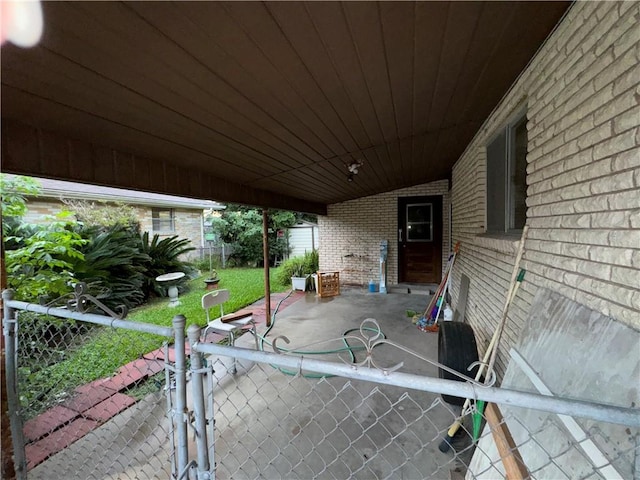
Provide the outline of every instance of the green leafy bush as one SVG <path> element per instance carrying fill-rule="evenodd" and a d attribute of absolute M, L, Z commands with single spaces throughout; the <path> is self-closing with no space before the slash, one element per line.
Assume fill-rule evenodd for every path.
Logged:
<path fill-rule="evenodd" d="M 71 216 L 70 212 L 61 212 L 48 223 L 39 228 L 29 229 L 29 236 L 17 236 L 7 237 L 6 240 L 21 247 L 11 250 L 7 250 L 5 255 L 8 286 L 15 290 L 17 299 L 29 301 L 34 301 L 41 297 L 56 297 L 68 293 L 76 279 L 74 273 L 74 265 L 85 259 L 81 249 L 87 242 L 76 230 L 77 223 Z M 18 227 L 14 233 L 22 233 L 22 229 Z"/>
<path fill-rule="evenodd" d="M 104 201 L 96 202 L 83 200 L 67 199 L 62 199 L 63 203 L 67 206 L 69 210 L 73 211 L 78 221 L 87 227 L 100 227 L 106 229 L 118 226 L 137 232 L 140 230 L 134 207 L 125 204 L 121 202 L 113 202 L 109 203 Z"/>
<path fill-rule="evenodd" d="M 220 240 L 232 246 L 233 250 L 229 263 L 236 266 L 262 266 L 264 261 L 263 256 L 263 218 L 262 211 L 238 205 L 229 205 L 225 211 L 219 216 L 209 218 L 214 232 Z M 270 211 L 268 218 L 269 263 L 273 265 L 276 259 L 281 259 L 289 253 L 288 243 L 285 237 L 279 237 L 277 231 L 285 230 L 296 223 L 296 215 L 288 211 Z"/>
<path fill-rule="evenodd" d="M 311 252 L 306 252 L 304 256 L 293 257 L 285 261 L 281 266 L 277 274 L 277 281 L 280 283 L 285 285 L 290 283 L 290 277 L 302 277 L 317 272 L 319 268 L 319 253 L 315 250 Z"/>

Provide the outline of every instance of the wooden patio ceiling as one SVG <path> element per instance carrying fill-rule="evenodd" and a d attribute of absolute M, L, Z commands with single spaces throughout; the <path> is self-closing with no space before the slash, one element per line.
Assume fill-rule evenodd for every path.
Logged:
<path fill-rule="evenodd" d="M 449 177 L 452 165 L 569 6 L 569 2 L 343 2 L 230 2 L 44 2 L 45 33 L 38 47 L 24 50 L 9 45 L 2 47 L 2 171 L 187 196 L 322 213 L 332 203 Z M 347 181 L 349 163 L 364 162 L 353 182 Z"/>

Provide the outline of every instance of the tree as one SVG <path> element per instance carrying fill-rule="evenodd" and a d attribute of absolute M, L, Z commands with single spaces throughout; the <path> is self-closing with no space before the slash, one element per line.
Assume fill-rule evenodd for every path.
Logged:
<path fill-rule="evenodd" d="M 39 228 L 22 223 L 22 218 L 27 211 L 26 196 L 37 196 L 40 192 L 40 186 L 35 179 L 21 176 L 11 177 L 0 175 L 0 185 L 2 189 L 3 238 L 8 286 L 16 290 L 16 298 L 26 300 L 35 300 L 42 295 L 61 295 L 70 291 L 73 278 L 72 263 L 84 257 L 79 249 L 86 242 L 76 230 L 77 223 L 70 212 L 64 211 L 52 218 L 48 224 Z"/>
<path fill-rule="evenodd" d="M 17 227 L 14 235 L 6 238 L 7 242 L 12 241 L 21 247 L 5 251 L 8 285 L 16 291 L 16 298 L 29 301 L 37 300 L 41 296 L 60 296 L 70 291 L 74 280 L 73 267 L 74 263 L 85 258 L 80 249 L 87 242 L 76 230 L 76 222 L 70 212 L 64 211 L 54 217 L 51 217 L 51 221 L 40 228 L 29 229 L 29 236 L 17 237 L 26 227 Z"/>
<path fill-rule="evenodd" d="M 138 219 L 132 206 L 119 202 L 113 202 L 109 203 L 104 201 L 96 202 L 83 200 L 63 199 L 63 203 L 74 213 L 78 221 L 82 223 L 85 227 L 98 227 L 102 230 L 105 231 L 113 227 L 120 227 L 138 233 L 140 228 Z"/>
<path fill-rule="evenodd" d="M 2 216 L 2 231 L 3 237 L 7 236 L 11 230 L 17 226 L 27 211 L 26 200 L 25 196 L 36 196 L 40 194 L 40 185 L 35 179 L 22 176 L 8 177 L 0 173 L 0 185 Z"/>
<path fill-rule="evenodd" d="M 219 216 L 210 218 L 214 232 L 220 240 L 233 246 L 232 259 L 239 264 L 244 265 L 261 266 L 263 262 L 263 239 L 262 210 L 236 205 L 228 205 L 224 212 Z M 269 263 L 273 264 L 276 258 L 283 258 L 288 252 L 286 236 L 278 237 L 277 232 L 281 230 L 285 230 L 295 224 L 297 220 L 296 214 L 288 211 L 277 210 L 269 212 L 268 231 L 268 236 L 270 256 Z"/>

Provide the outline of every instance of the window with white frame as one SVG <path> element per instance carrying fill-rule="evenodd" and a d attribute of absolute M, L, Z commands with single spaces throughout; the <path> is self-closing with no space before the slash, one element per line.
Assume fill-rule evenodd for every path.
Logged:
<path fill-rule="evenodd" d="M 526 113 L 521 113 L 500 130 L 487 146 L 487 233 L 497 234 L 504 233 L 516 233 L 524 227 L 526 220 L 526 210 L 527 124 Z"/>
<path fill-rule="evenodd" d="M 173 209 L 153 208 L 152 211 L 152 226 L 154 232 L 173 232 L 175 229 L 175 222 L 174 211 Z"/>

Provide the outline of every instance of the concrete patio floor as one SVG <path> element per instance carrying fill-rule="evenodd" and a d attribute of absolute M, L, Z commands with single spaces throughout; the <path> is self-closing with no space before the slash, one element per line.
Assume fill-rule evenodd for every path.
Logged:
<path fill-rule="evenodd" d="M 449 479 L 452 471 L 463 471 L 470 458 L 470 451 L 459 457 L 437 450 L 443 434 L 459 411 L 459 407 L 452 407 L 440 402 L 438 395 L 334 377 L 322 380 L 312 380 L 284 375 L 268 366 L 239 361 L 240 368 L 235 381 L 228 385 L 221 382 L 214 396 L 224 399 L 216 406 L 222 419 L 216 418 L 218 444 L 216 458 L 218 462 L 217 478 L 283 478 L 310 478 L 318 475 L 322 478 L 426 478 Z M 389 341 L 410 349 L 432 360 L 437 360 L 437 334 L 419 331 L 406 314 L 406 310 L 423 311 L 430 298 L 426 295 L 396 293 L 385 295 L 367 293 L 363 290 L 346 288 L 339 297 L 321 298 L 308 294 L 278 315 L 267 339 L 286 336 L 291 343 L 278 342 L 278 348 L 300 349 L 312 343 L 311 350 L 322 350 L 342 347 L 340 338 L 347 330 L 358 329 L 365 319 L 374 318 Z M 386 368 L 403 361 L 402 372 L 438 377 L 437 367 L 394 346 L 384 344 L 375 348 L 372 355 L 378 367 Z M 212 359 L 218 380 L 226 376 L 220 365 L 230 366 L 230 358 Z M 235 345 L 252 348 L 253 339 L 245 335 Z M 335 353 L 313 357 L 329 361 L 341 361 Z M 239 446 L 247 451 L 245 456 L 236 452 Z M 358 362 L 364 359 L 364 353 L 356 354 Z M 254 400 L 257 391 L 261 401 Z"/>
<path fill-rule="evenodd" d="M 317 455 L 299 458 L 305 447 L 297 444 L 301 428 L 313 438 L 313 430 L 330 431 L 331 416 L 322 415 L 332 400 L 321 406 L 301 403 L 302 392 L 313 388 L 330 393 L 342 389 L 340 404 L 357 405 L 365 396 L 368 413 L 390 408 L 385 404 L 402 394 L 397 387 L 379 385 L 379 396 L 368 394 L 376 385 L 352 381 L 345 391 L 346 380 L 338 378 L 323 380 L 319 386 L 302 378 L 294 380 L 265 365 L 255 368 L 251 363 L 239 361 L 237 376 L 226 375 L 225 369 L 231 365 L 231 358 L 208 359 L 215 364 L 215 378 L 222 379 L 214 394 L 216 400 L 225 399 L 221 408 L 224 418 L 216 421 L 217 434 L 222 441 L 216 448 L 218 478 L 277 478 L 282 470 L 276 466 L 278 461 L 290 469 L 290 477 L 307 478 L 322 470 L 324 478 L 345 478 L 345 474 L 359 478 L 428 478 L 430 472 L 438 472 L 430 478 L 449 478 L 449 471 L 460 467 L 459 459 L 437 450 L 442 430 L 447 428 L 456 413 L 455 409 L 436 403 L 431 415 L 413 426 L 414 431 L 385 446 L 385 455 L 376 455 L 376 445 L 353 443 L 343 450 L 338 461 L 318 460 Z M 406 314 L 406 310 L 423 311 L 429 299 L 426 295 L 396 293 L 383 295 L 356 288 L 345 288 L 339 296 L 320 299 L 310 292 L 277 314 L 275 324 L 268 336 L 269 341 L 284 334 L 292 343 L 279 342 L 279 347 L 298 348 L 323 340 L 337 339 L 350 329 L 358 329 L 365 318 L 375 319 L 389 340 L 435 360 L 437 356 L 437 334 L 421 332 Z M 168 424 L 163 406 L 163 399 L 159 392 L 134 405 L 66 449 L 29 472 L 30 478 L 52 478 L 50 465 L 77 465 L 76 478 L 86 472 L 86 478 L 169 478 L 168 451 Z M 389 431 L 402 430 L 412 416 L 414 421 L 439 397 L 428 393 L 410 392 L 409 401 L 397 404 L 396 413 L 368 431 L 367 442 L 383 442 Z M 383 345 L 373 350 L 377 365 L 388 367 L 404 361 L 401 371 L 420 375 L 437 376 L 437 367 L 389 345 Z M 225 446 L 242 439 L 243 433 L 249 436 L 243 440 L 257 446 L 271 444 L 276 436 L 283 447 L 270 455 L 258 448 L 253 459 L 248 463 L 233 452 L 225 452 Z M 288 425 L 269 417 L 269 412 L 280 411 L 295 402 L 303 414 L 299 419 L 291 410 Z M 248 409 L 237 407 L 246 405 L 246 389 L 255 390 L 255 385 L 264 385 Z M 238 347 L 255 348 L 252 335 L 244 335 L 235 342 Z M 344 435 L 349 436 L 349 429 L 357 437 L 364 417 L 351 426 L 343 424 Z M 406 463 L 400 470 L 389 469 L 390 458 Z M 364 469 L 358 467 L 362 455 L 372 457 Z M 316 441 L 327 445 L 337 441 L 326 435 Z M 339 341 L 312 349 L 329 349 L 339 346 Z M 341 361 L 335 354 L 318 357 L 330 361 Z M 88 451 L 101 452 L 102 457 L 86 457 Z M 95 465 L 101 465 L 104 475 L 96 477 Z M 266 326 L 258 325 L 258 333 L 264 333 Z M 236 425 L 241 411 L 243 425 Z M 416 441 L 422 445 L 415 453 Z M 407 464 L 406 458 L 414 456 Z"/>

